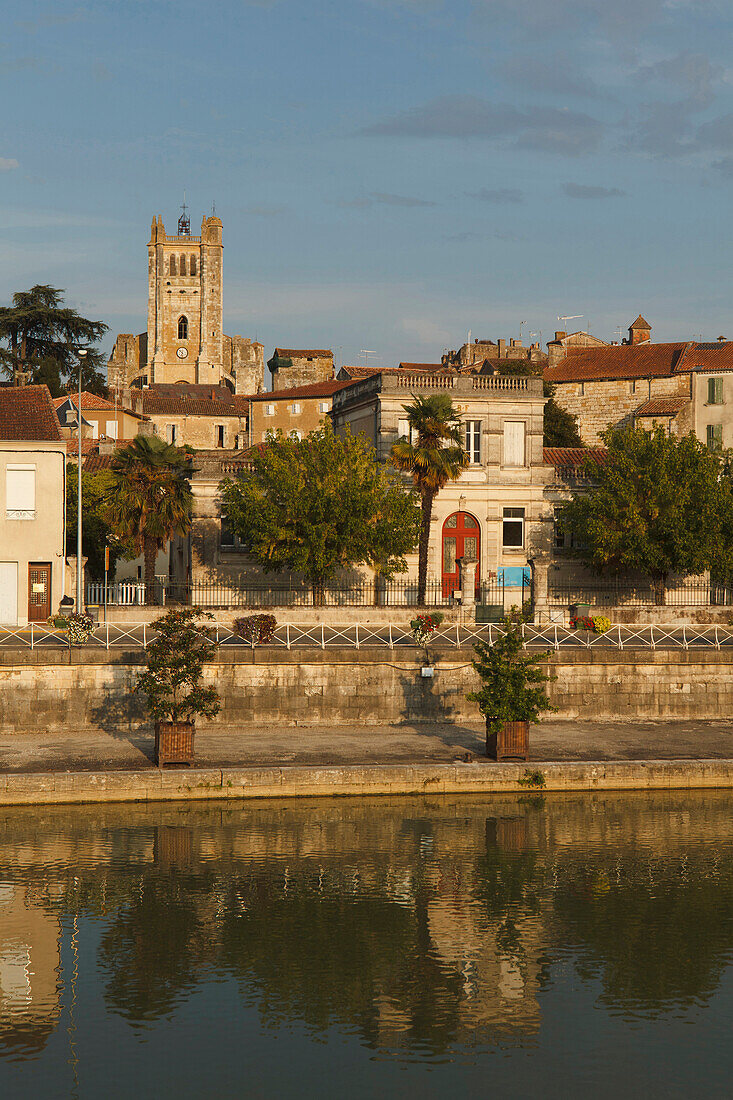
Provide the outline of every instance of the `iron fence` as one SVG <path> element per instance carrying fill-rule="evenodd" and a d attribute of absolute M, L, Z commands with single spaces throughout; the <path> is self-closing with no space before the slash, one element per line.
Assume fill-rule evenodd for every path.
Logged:
<path fill-rule="evenodd" d="M 310 586 L 270 583 L 253 583 L 245 578 L 230 581 L 178 583 L 156 578 L 152 603 L 158 607 L 176 603 L 207 609 L 260 609 L 318 607 L 411 607 L 424 606 L 435 608 L 454 606 L 460 596 L 454 585 L 437 579 L 427 583 L 425 601 L 418 605 L 418 589 L 416 581 L 365 581 L 354 584 L 329 584 L 315 591 Z M 480 606 L 496 609 L 500 617 L 513 606 L 523 606 L 531 597 L 531 585 L 528 578 L 523 578 L 519 584 L 506 583 L 502 578 L 495 578 L 478 586 L 474 598 Z M 146 604 L 147 590 L 143 582 L 133 581 L 110 584 L 94 583 L 87 585 L 87 603 L 100 606 L 142 606 Z"/>
<path fill-rule="evenodd" d="M 549 585 L 548 602 L 551 606 L 566 607 L 578 604 L 587 604 L 594 608 L 605 607 L 651 607 L 668 606 L 672 607 L 689 606 L 733 606 L 733 587 L 712 582 L 687 582 L 667 587 L 662 591 L 658 591 L 653 584 L 644 582 L 635 583 L 619 581 L 588 584 L 566 583 Z"/>

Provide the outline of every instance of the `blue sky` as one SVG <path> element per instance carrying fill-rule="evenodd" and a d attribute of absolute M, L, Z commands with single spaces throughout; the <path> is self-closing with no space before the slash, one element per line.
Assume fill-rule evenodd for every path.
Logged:
<path fill-rule="evenodd" d="M 561 315 L 583 314 L 567 327 L 583 327 L 611 340 L 641 312 L 653 324 L 653 339 L 733 336 L 727 235 L 733 182 L 733 68 L 729 68 L 733 7 L 728 0 L 213 0 L 207 6 L 185 0 L 6 0 L 0 50 L 3 114 L 0 148 L 1 301 L 38 281 L 66 288 L 69 303 L 118 332 L 145 329 L 147 283 L 146 243 L 153 213 L 173 229 L 185 187 L 195 229 L 214 201 L 225 228 L 225 331 L 260 338 L 269 356 L 273 346 L 333 346 L 339 362 L 358 362 L 360 349 L 374 350 L 371 362 L 430 361 L 472 336 L 497 338 L 538 333 L 550 339 Z"/>

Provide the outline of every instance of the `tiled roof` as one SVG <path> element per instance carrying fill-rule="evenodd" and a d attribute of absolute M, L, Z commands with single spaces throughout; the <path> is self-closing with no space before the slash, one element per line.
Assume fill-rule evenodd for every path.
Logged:
<path fill-rule="evenodd" d="M 693 343 L 689 345 L 685 354 L 682 369 L 703 372 L 716 372 L 733 370 L 733 341 L 720 341 L 715 343 Z"/>
<path fill-rule="evenodd" d="M 682 358 L 689 345 L 685 343 L 652 344 L 644 343 L 636 345 L 613 345 L 601 347 L 570 347 L 565 358 L 558 363 L 545 369 L 544 378 L 551 383 L 590 380 L 628 379 L 669 376 L 679 371 Z M 692 369 L 686 365 L 684 369 Z"/>
<path fill-rule="evenodd" d="M 436 363 L 400 362 L 399 368 L 408 371 L 419 371 L 436 372 L 446 369 L 444 363 Z"/>
<path fill-rule="evenodd" d="M 110 469 L 113 457 L 113 455 L 109 454 L 101 455 L 97 453 L 92 453 L 83 460 L 83 470 L 92 473 Z"/>
<path fill-rule="evenodd" d="M 475 366 L 461 368 L 460 371 L 442 364 L 402 364 L 398 367 L 376 367 L 354 366 L 343 366 L 340 370 L 348 373 L 351 380 L 359 380 L 373 377 L 380 374 L 402 374 L 415 372 L 438 373 L 475 373 Z"/>
<path fill-rule="evenodd" d="M 635 412 L 635 416 L 639 417 L 660 416 L 674 416 L 684 408 L 690 405 L 690 399 L 682 397 L 677 398 L 673 397 L 657 397 L 649 400 L 640 406 Z"/>
<path fill-rule="evenodd" d="M 645 330 L 651 330 L 651 326 L 640 314 L 630 327 L 630 329 Z"/>
<path fill-rule="evenodd" d="M 82 391 L 81 398 L 82 413 L 85 410 L 114 410 L 114 403 L 96 394 L 91 393 L 87 391 Z M 69 400 L 76 410 L 78 398 L 77 393 L 70 393 L 53 399 L 53 404 L 57 410 Z"/>
<path fill-rule="evenodd" d="M 581 467 L 587 459 L 591 459 L 599 464 L 603 464 L 607 461 L 608 453 L 607 449 L 602 447 L 588 448 L 556 448 L 543 448 L 543 460 L 546 465 L 550 465 L 560 469 Z"/>
<path fill-rule="evenodd" d="M 162 414 L 217 417 L 247 415 L 249 396 L 235 395 L 226 387 L 205 386 L 181 384 L 150 386 L 142 391 L 143 411 L 148 415 Z"/>
<path fill-rule="evenodd" d="M 49 390 L 46 385 L 30 385 L 23 387 L 0 387 L 0 440 L 34 441 L 61 441 L 60 426 Z"/>
<path fill-rule="evenodd" d="M 320 398 L 330 396 L 351 384 L 351 380 L 344 380 L 340 381 L 334 379 L 275 391 L 268 391 L 253 395 L 247 398 L 248 401 L 271 402 L 279 400 L 287 400 L 295 398 Z"/>
<path fill-rule="evenodd" d="M 295 349 L 275 348 L 273 357 L 286 359 L 301 358 L 333 358 L 333 352 L 329 349 Z"/>

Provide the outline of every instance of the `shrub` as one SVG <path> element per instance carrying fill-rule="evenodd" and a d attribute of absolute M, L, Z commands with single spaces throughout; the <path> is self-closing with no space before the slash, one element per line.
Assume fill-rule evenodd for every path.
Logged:
<path fill-rule="evenodd" d="M 158 632 L 157 637 L 145 647 L 147 668 L 138 678 L 136 690 L 146 694 L 148 708 L 154 720 L 193 721 L 196 715 L 214 717 L 220 710 L 219 696 L 215 687 L 201 687 L 201 681 L 204 663 L 211 660 L 216 648 L 207 631 L 197 620 L 200 614 L 192 608 L 173 609 L 153 623 L 152 627 Z M 200 617 L 211 619 L 212 615 L 204 614 Z"/>
<path fill-rule="evenodd" d="M 268 614 L 258 614 L 236 619 L 234 623 L 234 631 L 246 641 L 253 646 L 270 643 L 274 636 L 277 625 L 277 621 L 274 615 Z"/>
<path fill-rule="evenodd" d="M 70 645 L 81 645 L 87 642 L 89 638 L 94 632 L 94 623 L 92 617 L 86 614 L 77 614 L 75 613 L 68 616 L 65 626 L 67 632 Z"/>
<path fill-rule="evenodd" d="M 604 616 L 597 616 L 593 618 L 594 629 L 597 634 L 605 634 L 612 626 L 611 620 Z"/>
<path fill-rule="evenodd" d="M 550 703 L 544 684 L 556 678 L 538 667 L 549 655 L 524 653 L 521 626 L 507 617 L 504 621 L 505 631 L 492 645 L 478 640 L 473 647 L 477 657 L 472 663 L 481 680 L 480 690 L 467 694 L 467 700 L 478 703 L 481 714 L 487 719 L 487 732 L 498 733 L 504 722 L 522 720 L 534 723 L 539 721 L 541 713 L 558 709 Z"/>
<path fill-rule="evenodd" d="M 570 620 L 570 625 L 571 629 L 580 630 L 585 630 L 590 632 L 594 632 L 594 619 L 588 616 L 573 616 Z"/>
<path fill-rule="evenodd" d="M 441 624 L 444 617 L 442 613 L 438 612 L 433 612 L 429 614 L 419 614 L 410 624 L 413 636 L 417 645 L 424 646 L 429 639 Z"/>

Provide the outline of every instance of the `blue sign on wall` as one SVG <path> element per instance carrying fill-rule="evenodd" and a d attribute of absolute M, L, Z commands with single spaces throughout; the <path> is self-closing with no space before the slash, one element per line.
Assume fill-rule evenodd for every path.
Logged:
<path fill-rule="evenodd" d="M 529 585 L 531 580 L 531 574 L 529 566 L 516 566 L 499 568 L 497 574 L 498 584 L 502 584 L 506 587 L 521 587 L 524 585 Z"/>

